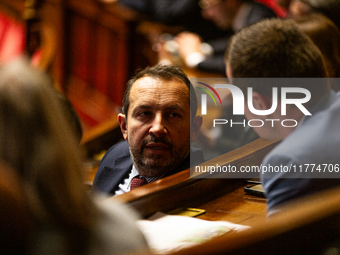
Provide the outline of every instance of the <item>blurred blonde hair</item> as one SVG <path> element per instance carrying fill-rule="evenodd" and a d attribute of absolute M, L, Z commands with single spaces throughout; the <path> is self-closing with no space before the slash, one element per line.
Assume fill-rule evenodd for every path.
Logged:
<path fill-rule="evenodd" d="M 86 235 L 90 233 L 93 225 L 96 210 L 84 187 L 82 173 L 82 161 L 77 142 L 69 124 L 65 119 L 58 101 L 54 95 L 53 89 L 47 76 L 41 72 L 30 67 L 27 61 L 19 59 L 3 67 L 0 72 L 0 158 L 18 172 L 25 184 L 25 194 L 34 217 L 38 224 L 51 224 L 62 230 L 68 237 L 70 249 L 77 249 L 86 247 Z"/>

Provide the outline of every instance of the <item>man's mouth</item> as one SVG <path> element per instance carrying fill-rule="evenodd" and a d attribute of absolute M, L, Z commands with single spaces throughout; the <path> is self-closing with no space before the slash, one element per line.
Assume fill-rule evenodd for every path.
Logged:
<path fill-rule="evenodd" d="M 163 143 L 155 143 L 151 142 L 153 143 L 149 143 L 145 146 L 147 149 L 160 150 L 168 150 L 169 148 L 169 146 Z"/>

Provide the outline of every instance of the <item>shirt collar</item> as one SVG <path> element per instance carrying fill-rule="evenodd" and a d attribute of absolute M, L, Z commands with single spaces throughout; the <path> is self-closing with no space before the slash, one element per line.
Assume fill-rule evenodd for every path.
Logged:
<path fill-rule="evenodd" d="M 160 179 L 164 177 L 164 174 L 160 176 L 154 177 L 145 177 L 139 174 L 138 170 L 136 169 L 135 165 L 132 166 L 131 175 L 131 179 L 137 176 L 145 178 L 145 180 L 149 183 L 153 182 Z"/>

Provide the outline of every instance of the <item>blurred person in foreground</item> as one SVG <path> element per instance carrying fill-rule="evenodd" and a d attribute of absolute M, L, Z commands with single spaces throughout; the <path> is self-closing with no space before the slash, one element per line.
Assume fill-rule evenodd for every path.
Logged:
<path fill-rule="evenodd" d="M 262 163 L 262 169 L 273 167 L 296 167 L 298 171 L 261 172 L 261 178 L 267 199 L 267 203 L 269 214 L 276 212 L 286 202 L 336 186 L 340 184 L 340 178 L 328 178 L 316 171 L 307 170 L 308 165 L 313 164 L 318 166 L 326 163 L 334 167 L 340 162 L 337 150 L 340 143 L 338 128 L 340 124 L 340 100 L 334 91 L 330 89 L 329 83 L 324 79 L 327 75 L 321 52 L 308 36 L 303 33 L 292 20 L 285 20 L 271 19 L 256 24 L 242 30 L 232 38 L 226 52 L 225 58 L 227 67 L 226 71 L 233 84 L 238 82 L 238 78 L 252 78 L 252 92 L 251 96 L 253 108 L 252 112 L 245 104 L 245 115 L 247 119 L 259 119 L 265 122 L 263 126 L 253 127 L 260 137 L 269 140 L 283 140 L 265 158 Z M 311 95 L 309 102 L 299 105 L 290 104 L 286 105 L 286 114 L 281 113 L 281 100 L 278 96 L 278 107 L 269 113 L 274 102 L 272 94 L 273 86 L 281 90 L 282 85 L 286 87 L 299 87 L 308 90 Z M 279 123 L 285 119 L 294 119 L 299 123 L 295 126 L 285 127 Z M 289 93 L 288 98 L 304 98 L 302 93 Z M 259 83 L 256 78 L 282 78 Z M 254 109 L 269 112 L 263 115 L 254 115 Z M 304 78 L 306 77 L 317 77 L 312 79 L 282 79 L 285 78 Z M 305 114 L 301 111 L 303 106 L 311 115 Z M 265 119 L 275 119 L 275 125 L 271 122 Z M 241 84 L 242 91 L 247 90 Z M 299 81 L 293 84 L 294 80 Z"/>
<path fill-rule="evenodd" d="M 30 238 L 32 231 L 32 221 L 24 194 L 23 189 L 24 188 L 18 174 L 6 164 L 0 160 L 0 199 L 1 203 L 0 210 L 0 249 L 2 254 L 13 255 L 19 255 L 26 254 L 28 250 Z"/>
<path fill-rule="evenodd" d="M 0 159 L 16 172 L 22 180 L 25 199 L 28 204 L 33 221 L 33 231 L 29 250 L 29 254 L 123 254 L 147 249 L 146 241 L 135 225 L 135 215 L 122 205 L 113 202 L 99 201 L 94 201 L 85 188 L 83 181 L 83 166 L 77 139 L 73 130 L 66 118 L 60 102 L 55 95 L 49 79 L 41 72 L 30 67 L 26 61 L 20 59 L 6 65 L 0 69 L 0 112 L 1 119 L 0 132 Z"/>

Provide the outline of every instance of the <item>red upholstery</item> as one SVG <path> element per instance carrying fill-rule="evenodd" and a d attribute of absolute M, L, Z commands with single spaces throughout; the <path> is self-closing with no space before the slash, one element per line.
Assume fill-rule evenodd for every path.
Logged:
<path fill-rule="evenodd" d="M 25 26 L 14 19 L 8 17 L 0 13 L 0 63 L 4 63 L 7 62 L 23 53 L 25 46 Z"/>
<path fill-rule="evenodd" d="M 279 6 L 278 5 L 276 1 L 277 0 L 256 0 L 256 1 L 264 4 L 269 7 L 280 17 L 285 17 L 287 15 L 286 10 L 285 10 Z"/>

